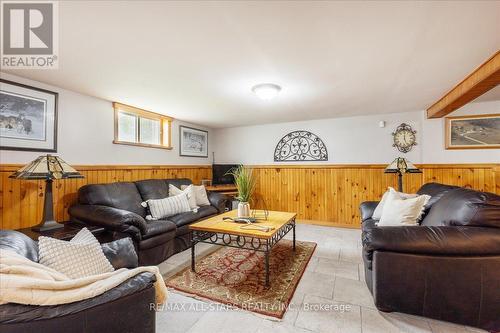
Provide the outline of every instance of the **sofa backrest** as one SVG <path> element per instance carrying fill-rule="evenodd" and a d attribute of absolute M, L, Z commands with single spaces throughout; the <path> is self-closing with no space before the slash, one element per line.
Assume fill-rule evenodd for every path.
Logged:
<path fill-rule="evenodd" d="M 500 228 L 500 196 L 491 193 L 475 191 L 470 189 L 462 188 L 457 188 L 446 192 L 438 201 L 433 204 L 429 212 L 423 220 L 422 225 L 429 226 L 472 226 L 493 227 Z"/>
<path fill-rule="evenodd" d="M 38 262 L 38 243 L 26 235 L 17 231 L 13 230 L 0 230 L 0 250 L 9 250 L 23 256 L 31 261 Z"/>
<path fill-rule="evenodd" d="M 146 209 L 141 206 L 142 198 L 135 184 L 131 182 L 115 182 L 117 183 L 103 184 L 92 184 L 81 187 L 78 192 L 78 200 L 80 204 L 97 205 L 102 205 L 133 212 L 143 217 L 146 217 Z"/>
<path fill-rule="evenodd" d="M 144 202 L 145 201 L 151 199 L 161 199 L 169 196 L 169 183 L 179 188 L 183 185 L 188 185 L 192 184 L 192 180 L 185 178 L 180 178 L 178 179 L 152 179 L 137 181 L 135 183 L 140 194 Z"/>
<path fill-rule="evenodd" d="M 151 199 L 159 199 L 167 197 L 170 194 L 168 193 L 169 183 L 179 188 L 183 185 L 188 185 L 192 184 L 192 180 L 185 178 L 177 179 L 151 179 L 134 182 L 119 182 L 107 184 L 91 184 L 81 187 L 78 192 L 78 200 L 80 204 L 97 205 L 107 206 L 130 211 L 144 217 L 146 216 L 147 212 L 145 208 L 141 206 L 141 202 Z"/>
<path fill-rule="evenodd" d="M 449 191 L 454 189 L 461 188 L 456 186 L 437 183 L 431 182 L 433 183 L 427 183 L 422 186 L 417 192 L 418 195 L 428 195 L 432 197 L 427 204 L 426 208 L 430 209 L 437 201 L 441 199 L 441 197 Z"/>

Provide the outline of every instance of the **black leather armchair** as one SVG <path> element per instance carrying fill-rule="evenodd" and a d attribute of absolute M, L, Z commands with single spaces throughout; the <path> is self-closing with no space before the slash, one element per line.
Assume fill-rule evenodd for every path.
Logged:
<path fill-rule="evenodd" d="M 179 187 L 191 184 L 191 179 L 151 179 L 134 182 L 126 182 L 106 184 L 94 184 L 81 187 L 78 192 L 78 204 L 71 206 L 69 212 L 72 220 L 86 224 L 105 227 L 110 234 L 112 239 L 118 239 L 124 237 L 132 237 L 138 254 L 140 265 L 157 265 L 172 255 L 188 248 L 191 242 L 191 235 L 188 225 L 203 219 L 224 212 L 229 198 L 223 194 L 210 192 L 207 193 L 210 205 L 200 207 L 197 212 L 188 212 L 172 216 L 164 220 L 149 221 L 145 219 L 148 210 L 141 206 L 142 202 L 151 199 L 159 199 L 167 197 L 169 193 L 169 184 Z"/>
<path fill-rule="evenodd" d="M 378 202 L 365 202 L 361 204 L 363 255 L 366 282 L 373 295 L 376 307 L 382 311 L 395 311 L 409 313 L 481 328 L 493 331 L 500 330 L 500 196 L 442 184 L 430 183 L 423 186 L 417 193 L 432 195 L 420 226 L 398 226 L 378 227 L 371 217 Z"/>
<path fill-rule="evenodd" d="M 155 276 L 146 272 L 137 275 L 114 288 L 96 297 L 72 303 L 50 306 L 40 306 L 9 303 L 0 305 L 0 332 L 5 333 L 84 332 L 155 332 L 155 313 L 149 305 L 155 302 L 155 292 L 154 288 Z M 110 243 L 102 244 L 103 252 L 115 269 L 137 267 L 138 259 L 130 238 L 125 238 Z M 10 230 L 0 230 L 0 250 L 8 250 L 13 251 L 33 261 L 38 262 L 38 243 L 21 233 Z M 125 318 L 134 318 L 129 321 Z"/>

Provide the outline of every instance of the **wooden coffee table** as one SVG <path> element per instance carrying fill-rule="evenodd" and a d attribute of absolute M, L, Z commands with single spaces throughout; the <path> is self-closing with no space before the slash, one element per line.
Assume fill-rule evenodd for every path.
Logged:
<path fill-rule="evenodd" d="M 267 220 L 259 220 L 256 225 L 271 227 L 275 229 L 268 231 L 242 229 L 243 224 L 223 220 L 224 217 L 237 217 L 237 211 L 233 210 L 190 225 L 190 229 L 192 233 L 191 252 L 191 268 L 194 273 L 195 269 L 195 245 L 200 242 L 251 250 L 265 253 L 266 287 L 269 287 L 269 255 L 273 246 L 277 243 L 291 230 L 293 230 L 293 251 L 295 251 L 295 223 L 296 213 L 270 211 Z"/>

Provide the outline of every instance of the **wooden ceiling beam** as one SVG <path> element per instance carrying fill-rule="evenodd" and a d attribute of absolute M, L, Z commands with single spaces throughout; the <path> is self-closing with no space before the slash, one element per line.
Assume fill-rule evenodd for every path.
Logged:
<path fill-rule="evenodd" d="M 497 51 L 494 55 L 481 65 L 453 88 L 440 99 L 427 109 L 427 118 L 439 118 L 443 117 L 475 99 L 486 92 L 500 84 L 500 51 Z"/>

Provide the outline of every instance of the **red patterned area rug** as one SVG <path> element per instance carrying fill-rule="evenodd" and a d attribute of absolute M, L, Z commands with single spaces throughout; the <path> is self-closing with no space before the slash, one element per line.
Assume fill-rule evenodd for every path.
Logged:
<path fill-rule="evenodd" d="M 296 241 L 296 252 L 292 248 L 292 241 L 284 239 L 273 247 L 270 257 L 270 288 L 265 288 L 265 274 L 264 253 L 255 251 L 228 247 L 223 247 L 201 259 L 197 259 L 196 266 L 196 273 L 191 272 L 190 267 L 184 269 L 173 276 L 167 279 L 166 285 L 182 292 L 207 299 L 237 307 L 264 315 L 281 319 L 283 316 L 316 246 L 314 242 Z"/>

